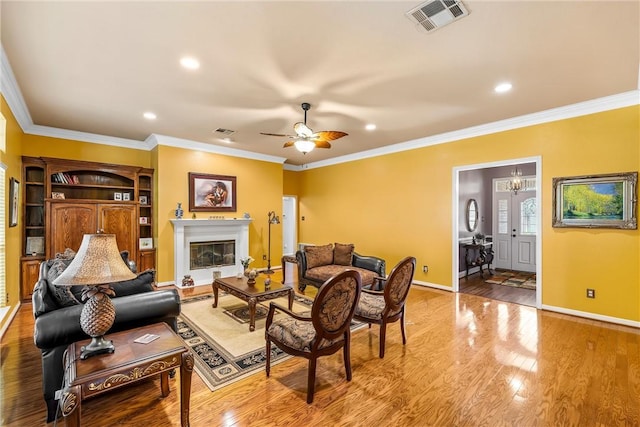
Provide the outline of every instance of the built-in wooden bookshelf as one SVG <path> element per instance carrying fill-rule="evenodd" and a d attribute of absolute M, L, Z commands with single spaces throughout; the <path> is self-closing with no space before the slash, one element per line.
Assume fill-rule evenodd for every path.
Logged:
<path fill-rule="evenodd" d="M 23 176 L 25 192 L 23 207 L 23 243 L 21 269 L 22 299 L 28 299 L 38 278 L 38 265 L 43 260 L 52 257 L 68 248 L 78 251 L 84 235 L 100 231 L 115 234 L 119 249 L 129 251 L 130 259 L 136 261 L 140 269 L 155 268 L 155 252 L 153 244 L 153 169 L 122 165 L 51 158 L 23 157 Z"/>

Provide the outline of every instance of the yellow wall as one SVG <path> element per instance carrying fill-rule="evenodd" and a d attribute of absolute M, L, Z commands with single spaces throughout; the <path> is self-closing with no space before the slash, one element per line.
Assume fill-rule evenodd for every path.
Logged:
<path fill-rule="evenodd" d="M 418 266 L 429 265 L 429 273 L 417 272 L 415 279 L 448 287 L 457 279 L 452 276 L 452 176 L 454 167 L 503 160 L 535 156 L 542 157 L 541 195 L 542 231 L 542 304 L 619 318 L 640 321 L 640 234 L 638 230 L 599 229 L 595 230 L 552 228 L 552 177 L 634 171 L 640 170 L 640 106 L 626 108 L 407 151 L 298 173 L 300 215 L 307 219 L 300 222 L 300 241 L 320 243 L 332 242 L 355 243 L 357 252 L 377 255 L 386 259 L 389 271 L 404 255 L 416 256 Z M 596 299 L 586 299 L 584 290 L 588 287 L 596 289 Z"/>
<path fill-rule="evenodd" d="M 22 155 L 36 157 L 49 157 L 126 165 L 145 167 L 151 167 L 151 153 L 146 150 L 142 150 L 90 143 L 72 140 L 33 135 L 28 134 L 24 134 L 22 138 Z"/>
<path fill-rule="evenodd" d="M 253 220 L 249 228 L 250 254 L 256 261 L 251 266 L 256 268 L 264 267 L 268 264 L 262 259 L 263 255 L 267 255 L 268 237 L 267 213 L 272 210 L 281 212 L 283 180 L 281 164 L 228 156 L 160 145 L 157 150 L 156 168 L 157 172 L 157 218 L 158 232 L 157 246 L 162 249 L 157 253 L 157 278 L 159 282 L 174 281 L 173 227 L 170 220 L 175 218 L 175 209 L 178 202 L 182 203 L 185 219 L 192 218 L 192 214 L 189 210 L 188 177 L 189 172 L 235 176 L 237 180 L 237 212 L 197 212 L 195 217 L 203 219 L 213 215 L 231 218 L 241 218 L 244 212 L 248 212 Z M 279 265 L 282 252 L 282 233 L 272 231 L 271 240 L 271 255 L 272 265 Z"/>
<path fill-rule="evenodd" d="M 429 264 L 429 273 L 416 272 L 416 280 L 452 287 L 452 168 L 460 166 L 534 156 L 542 157 L 542 266 L 543 304 L 640 322 L 640 235 L 638 230 L 610 230 L 555 229 L 551 227 L 553 177 L 640 170 L 640 107 L 636 106 L 398 153 L 300 172 L 283 172 L 280 164 L 251 160 L 164 146 L 157 147 L 150 151 L 129 149 L 23 134 L 2 98 L 2 112 L 7 120 L 7 149 L 0 159 L 8 165 L 7 176 L 20 176 L 19 155 L 46 156 L 154 167 L 156 184 L 154 233 L 156 237 L 158 281 L 173 281 L 173 230 L 170 222 L 177 202 L 182 202 L 188 219 L 188 171 L 237 176 L 237 212 L 221 214 L 227 217 L 237 217 L 248 211 L 254 220 L 250 228 L 250 254 L 257 260 L 254 266 L 263 267 L 262 255 L 267 253 L 267 211 L 281 211 L 283 194 L 298 196 L 300 224 L 298 242 L 355 242 L 358 253 L 379 255 L 387 260 L 388 270 L 407 254 L 416 255 L 419 266 Z M 7 252 L 7 281 L 12 305 L 17 302 L 19 289 L 19 253 Z M 281 233 L 272 233 L 272 263 L 278 266 L 282 248 Z M 7 229 L 7 247 L 20 247 L 20 226 Z M 596 299 L 585 299 L 585 287 L 596 288 Z M 198 219 L 221 213 L 197 213 Z"/>
<path fill-rule="evenodd" d="M 6 181 L 0 185 L 5 185 L 5 191 L 7 203 L 1 208 L 5 210 L 6 220 L 5 231 L 6 259 L 5 257 L 6 270 L 6 278 L 7 306 L 14 307 L 19 303 L 20 297 L 20 284 L 19 286 L 20 272 L 19 264 L 20 256 L 20 250 L 14 250 L 21 247 L 21 236 L 22 218 L 18 216 L 18 225 L 15 227 L 9 227 L 9 181 L 12 176 L 22 183 L 20 151 L 22 132 L 3 97 L 0 97 L 1 105 L 1 111 L 6 121 L 6 151 L 0 151 L 0 161 L 7 166 L 6 173 Z M 23 193 L 21 190 L 19 201 L 21 207 Z M 3 325 L 7 320 L 7 317 L 1 320 Z"/>

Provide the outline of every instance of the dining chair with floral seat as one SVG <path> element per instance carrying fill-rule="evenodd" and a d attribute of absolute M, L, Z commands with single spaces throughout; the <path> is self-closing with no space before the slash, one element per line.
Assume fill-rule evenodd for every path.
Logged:
<path fill-rule="evenodd" d="M 380 324 L 379 358 L 384 358 L 387 324 L 400 320 L 403 345 L 406 345 L 405 322 L 405 304 L 412 282 L 416 265 L 416 257 L 406 257 L 395 266 L 385 281 L 382 291 L 363 289 L 362 294 L 354 315 L 355 319 L 368 323 L 370 328 L 372 324 Z"/>
<path fill-rule="evenodd" d="M 361 292 L 361 279 L 358 272 L 351 270 L 346 270 L 329 279 L 320 287 L 313 303 L 310 313 L 295 313 L 276 303 L 271 301 L 265 327 L 266 351 L 266 376 L 270 376 L 271 342 L 286 353 L 296 356 L 308 358 L 307 403 L 313 403 L 317 360 L 321 356 L 332 354 L 342 349 L 347 381 L 351 381 L 352 377 L 350 357 L 350 326 Z M 274 320 L 275 310 L 279 311 L 284 315 Z"/>

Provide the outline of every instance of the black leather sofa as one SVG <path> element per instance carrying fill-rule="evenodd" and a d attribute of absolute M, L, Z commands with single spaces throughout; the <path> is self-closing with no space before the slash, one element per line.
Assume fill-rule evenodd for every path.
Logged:
<path fill-rule="evenodd" d="M 83 305 L 72 301 L 61 301 L 56 293 L 61 291 L 50 284 L 55 273 L 49 270 L 61 264 L 56 260 L 48 260 L 41 263 L 39 280 L 35 286 L 32 297 L 35 322 L 34 331 L 34 343 L 42 352 L 42 370 L 43 392 L 47 408 L 47 423 L 52 421 L 60 414 L 57 410 L 58 402 L 55 396 L 56 391 L 61 388 L 64 378 L 63 355 L 69 344 L 89 338 L 81 329 L 79 320 Z M 180 299 L 176 290 L 155 291 L 152 285 L 155 272 L 151 270 L 140 274 L 135 280 L 123 282 L 113 285 L 116 295 L 112 300 L 116 313 L 115 323 L 109 332 L 116 332 L 163 321 L 177 331 L 177 317 L 180 313 Z"/>

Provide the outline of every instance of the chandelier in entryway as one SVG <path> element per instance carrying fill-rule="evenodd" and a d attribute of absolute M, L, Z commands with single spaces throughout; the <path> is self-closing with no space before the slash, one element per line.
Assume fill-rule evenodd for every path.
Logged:
<path fill-rule="evenodd" d="M 518 192 L 522 189 L 523 185 L 522 178 L 521 180 L 522 173 L 523 172 L 516 167 L 511 173 L 512 178 L 510 180 L 508 186 L 510 191 L 514 191 L 513 192 L 516 196 Z"/>

